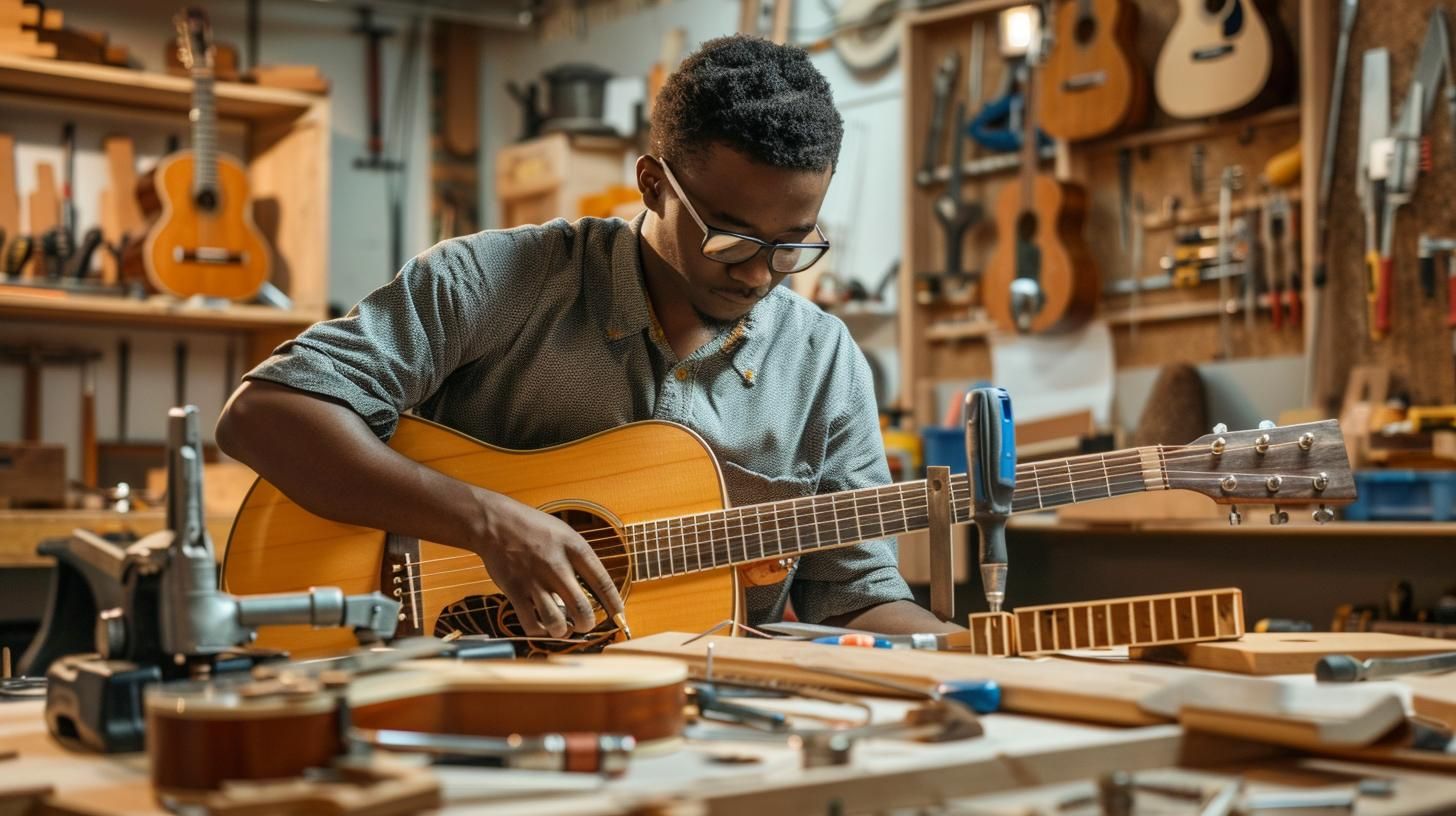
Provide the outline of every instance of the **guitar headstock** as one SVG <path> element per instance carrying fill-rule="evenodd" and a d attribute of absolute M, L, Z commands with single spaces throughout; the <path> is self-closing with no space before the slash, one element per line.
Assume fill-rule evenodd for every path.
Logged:
<path fill-rule="evenodd" d="M 1270 522 L 1278 525 L 1288 520 L 1280 505 L 1319 505 L 1313 519 L 1322 523 L 1333 517 L 1327 506 L 1348 504 L 1357 497 L 1342 435 L 1336 419 L 1279 427 L 1267 422 L 1257 429 L 1230 432 L 1222 426 L 1184 446 L 1162 446 L 1162 467 L 1169 488 L 1198 492 L 1221 504 L 1234 505 L 1242 503 L 1276 504 L 1276 511 Z M 1236 507 L 1229 517 L 1232 524 L 1240 523 Z"/>
<path fill-rule="evenodd" d="M 189 7 L 177 13 L 174 17 L 174 22 L 177 32 L 178 55 L 182 65 L 191 70 L 211 70 L 214 66 L 214 52 L 209 21 L 206 12 L 198 7 Z"/>

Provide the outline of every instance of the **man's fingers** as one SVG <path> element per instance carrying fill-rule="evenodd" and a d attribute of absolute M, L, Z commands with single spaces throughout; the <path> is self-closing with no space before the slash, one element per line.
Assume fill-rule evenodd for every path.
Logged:
<path fill-rule="evenodd" d="M 597 623 L 590 602 L 582 590 L 569 566 L 563 565 L 553 576 L 553 588 L 565 604 L 566 612 L 570 619 L 570 624 L 576 633 L 585 633 L 591 631 Z"/>
<path fill-rule="evenodd" d="M 500 580 L 496 579 L 497 585 L 506 596 L 515 612 L 518 622 L 526 635 L 534 637 L 544 637 L 548 634 L 545 628 L 538 622 L 534 607 L 535 605 L 531 594 L 520 591 L 517 587 L 504 585 Z"/>
<path fill-rule="evenodd" d="M 550 637 L 559 638 L 566 636 L 570 630 L 564 612 L 553 597 L 552 593 L 543 588 L 539 588 L 534 592 L 536 616 Z"/>
<path fill-rule="evenodd" d="M 596 553 L 583 543 L 582 547 L 569 549 L 569 556 L 576 573 L 581 577 L 604 610 L 609 618 L 625 611 L 624 604 L 612 579 Z"/>

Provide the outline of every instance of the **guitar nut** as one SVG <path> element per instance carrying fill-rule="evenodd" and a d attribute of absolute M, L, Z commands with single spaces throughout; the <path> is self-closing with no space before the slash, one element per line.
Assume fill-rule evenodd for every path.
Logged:
<path fill-rule="evenodd" d="M 1224 453 L 1227 443 L 1223 437 L 1219 437 L 1211 443 L 1211 451 L 1213 455 L 1220 455 Z"/>
<path fill-rule="evenodd" d="M 1282 478 L 1277 475 L 1269 477 L 1266 481 L 1266 488 L 1271 493 L 1277 493 L 1282 485 Z"/>
<path fill-rule="evenodd" d="M 1220 482 L 1221 489 L 1226 493 L 1231 493 L 1235 491 L 1238 485 L 1237 480 L 1233 475 L 1227 475 Z"/>
<path fill-rule="evenodd" d="M 1269 449 L 1271 439 L 1268 434 L 1261 434 L 1255 441 L 1255 450 L 1257 454 L 1262 455 L 1266 454 Z"/>
<path fill-rule="evenodd" d="M 1306 432 L 1299 437 L 1298 444 L 1301 449 L 1307 451 L 1312 448 L 1314 441 L 1314 436 L 1312 433 Z"/>
<path fill-rule="evenodd" d="M 1322 472 L 1320 474 L 1312 479 L 1312 487 L 1317 492 L 1322 492 L 1328 487 L 1329 481 L 1328 473 Z"/>

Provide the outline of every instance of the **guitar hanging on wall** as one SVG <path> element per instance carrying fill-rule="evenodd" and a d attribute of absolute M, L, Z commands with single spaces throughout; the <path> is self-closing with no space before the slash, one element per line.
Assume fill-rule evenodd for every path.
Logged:
<path fill-rule="evenodd" d="M 556 447 L 527 452 L 497 448 L 422 419 L 404 415 L 389 446 L 401 454 L 459 480 L 480 486 L 560 517 L 584 536 L 619 589 L 633 635 L 705 630 L 729 618 L 744 620 L 743 585 L 776 583 L 788 577 L 781 560 L 819 550 L 927 529 L 929 510 L 925 480 L 729 508 L 719 463 L 701 437 L 683 426 L 661 421 L 637 422 Z M 475 552 L 317 517 L 292 502 L 275 487 L 262 479 L 254 484 L 235 517 L 222 568 L 222 587 L 238 595 L 291 591 L 318 585 L 338 586 L 348 594 L 380 590 L 401 601 L 399 635 L 461 632 L 520 638 L 525 633 L 505 596 Z M 1208 435 L 1185 445 L 1161 445 L 1017 465 L 1012 512 L 1031 512 L 1138 492 L 1174 489 L 1198 492 L 1221 504 L 1276 503 L 1275 524 L 1289 519 L 1280 506 L 1320 505 L 1314 518 L 1328 521 L 1329 508 L 1355 499 L 1354 482 L 1336 420 Z M 351 647 L 354 639 L 346 630 L 264 626 L 258 644 L 302 655 Z M 530 646 L 541 653 L 598 649 L 622 636 L 598 607 L 595 630 L 565 640 L 533 639 Z M 951 478 L 952 523 L 971 523 L 973 511 L 968 477 L 961 473 Z"/>
<path fill-rule="evenodd" d="M 193 76 L 192 150 L 173 153 L 158 163 L 156 185 L 163 212 L 146 237 L 143 258 L 148 279 L 159 289 L 179 297 L 204 296 L 241 301 L 253 299 L 270 275 L 271 250 L 253 221 L 247 172 L 239 160 L 218 152 L 213 85 L 213 52 L 208 21 L 202 9 L 190 8 L 176 16 L 180 58 Z"/>
<path fill-rule="evenodd" d="M 1063 4 L 1056 13 L 1054 42 L 1039 73 L 1038 114 L 1044 130 L 1051 136 L 1068 141 L 1086 140 L 1141 123 L 1147 114 L 1148 81 L 1142 69 L 1136 62 L 1137 6 L 1129 0 L 1077 0 Z"/>
<path fill-rule="evenodd" d="M 1030 56 L 1021 70 L 1026 71 L 1024 131 L 1021 148 L 1019 180 L 1006 184 L 998 196 L 995 208 L 997 246 L 983 276 L 982 299 L 988 315 L 1003 331 L 1040 332 L 1069 327 L 1086 320 L 1095 310 L 1099 288 L 1097 266 L 1085 242 L 1084 227 L 1088 201 L 1084 188 L 1038 172 L 1038 126 L 1036 113 L 1034 72 Z"/>
<path fill-rule="evenodd" d="M 1179 0 L 1179 15 L 1160 52 L 1155 70 L 1155 91 L 1158 105 L 1170 115 L 1181 118 L 1199 118 L 1238 111 L 1244 112 L 1274 104 L 1286 96 L 1295 83 L 1292 48 L 1271 0 Z"/>

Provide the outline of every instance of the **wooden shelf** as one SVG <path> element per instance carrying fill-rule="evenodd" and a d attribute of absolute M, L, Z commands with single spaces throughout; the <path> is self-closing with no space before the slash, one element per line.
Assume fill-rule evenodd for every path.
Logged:
<path fill-rule="evenodd" d="M 1269 525 L 1262 520 L 1250 518 L 1238 527 L 1232 527 L 1224 518 L 1188 519 L 1167 519 L 1134 521 L 1118 524 L 1097 524 L 1079 521 L 1063 522 L 1052 512 L 1015 515 L 1008 523 L 1012 529 L 1074 534 L 1103 533 L 1116 535 L 1135 534 L 1223 535 L 1266 536 L 1359 536 L 1401 538 L 1456 539 L 1456 522 L 1378 522 L 1334 521 L 1321 526 L 1310 521 L 1306 512 L 1301 519 L 1295 519 L 1295 513 L 1291 510 L 1291 523 L 1277 527 Z"/>
<path fill-rule="evenodd" d="M 218 330 L 243 330 L 302 329 L 325 316 L 296 310 L 283 310 L 262 305 L 232 304 L 222 307 L 208 307 L 164 297 L 155 297 L 144 300 L 68 293 L 57 290 L 27 289 L 0 286 L 0 315 L 6 318 L 123 324 L 163 325 Z"/>
<path fill-rule="evenodd" d="M 1236 132 L 1249 128 L 1288 123 L 1298 123 L 1300 119 L 1300 107 L 1296 104 L 1271 109 L 1247 116 L 1206 122 L 1200 122 L 1139 131 L 1119 136 L 1085 142 L 1078 145 L 1079 149 L 1094 152 L 1112 152 L 1120 149 L 1172 144 L 1195 141 Z"/>
<path fill-rule="evenodd" d="M 84 529 L 100 534 L 128 532 L 141 536 L 166 528 L 165 510 L 149 509 L 126 514 L 121 514 L 106 510 L 0 510 L 0 568 L 51 566 L 52 559 L 36 554 L 36 546 L 44 539 L 68 537 L 74 529 Z M 223 556 L 233 520 L 233 513 L 208 513 L 205 521 L 219 559 Z"/>
<path fill-rule="evenodd" d="M 925 338 L 929 341 L 953 341 L 973 339 L 983 339 L 994 331 L 995 327 L 991 321 L 982 319 L 931 324 L 925 328 Z"/>
<path fill-rule="evenodd" d="M 32 95 L 120 106 L 187 112 L 191 105 L 192 80 L 184 77 L 66 61 L 20 57 L 0 54 L 0 89 Z M 308 113 L 320 98 L 299 92 L 230 82 L 216 82 L 215 87 L 217 110 L 220 117 L 259 121 L 296 118 Z"/>

